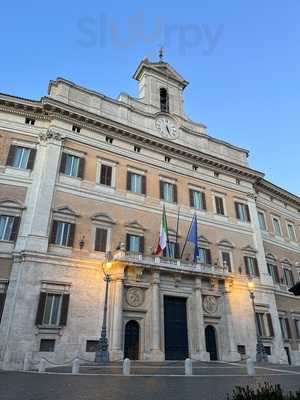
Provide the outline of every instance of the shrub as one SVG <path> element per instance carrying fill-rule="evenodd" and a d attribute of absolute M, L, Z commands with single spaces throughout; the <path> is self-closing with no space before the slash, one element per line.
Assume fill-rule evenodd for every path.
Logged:
<path fill-rule="evenodd" d="M 274 386 L 266 382 L 263 386 L 259 386 L 258 389 L 253 389 L 248 386 L 244 387 L 239 386 L 234 389 L 232 397 L 227 396 L 227 400 L 300 400 L 300 389 L 294 395 L 291 391 L 287 394 L 284 394 L 279 384 Z"/>

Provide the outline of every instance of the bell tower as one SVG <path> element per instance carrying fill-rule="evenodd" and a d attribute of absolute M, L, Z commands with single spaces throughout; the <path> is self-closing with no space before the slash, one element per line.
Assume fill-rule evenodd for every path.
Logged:
<path fill-rule="evenodd" d="M 139 82 L 139 100 L 148 106 L 148 112 L 155 113 L 160 112 L 164 112 L 181 116 L 184 116 L 183 103 L 183 91 L 188 84 L 169 64 L 163 61 L 163 53 L 161 48 L 159 62 L 151 62 L 147 59 L 142 60 L 137 69 L 133 77 L 133 78 Z"/>

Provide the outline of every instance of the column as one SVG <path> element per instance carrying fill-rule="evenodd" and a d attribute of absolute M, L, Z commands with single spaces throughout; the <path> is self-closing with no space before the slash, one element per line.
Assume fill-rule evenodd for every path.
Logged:
<path fill-rule="evenodd" d="M 164 355 L 162 351 L 161 352 L 160 341 L 161 334 L 160 317 L 160 279 L 159 272 L 153 272 L 152 289 L 152 303 L 151 334 L 152 340 L 151 353 L 151 357 L 152 361 L 160 361 L 164 359 Z"/>
<path fill-rule="evenodd" d="M 114 361 L 123 359 L 122 341 L 123 327 L 123 291 L 124 293 L 123 279 L 117 278 L 114 282 L 115 287 L 114 294 L 113 318 L 112 333 L 112 341 L 110 353 L 110 361 Z"/>
<path fill-rule="evenodd" d="M 195 352 L 192 353 L 192 359 L 204 361 L 210 361 L 210 355 L 206 350 L 205 335 L 204 322 L 204 318 L 202 300 L 202 291 L 201 293 L 202 282 L 200 278 L 195 278 L 194 295 L 194 317 L 193 315 L 194 322 L 195 336 L 195 341 L 194 346 Z"/>
<path fill-rule="evenodd" d="M 231 307 L 230 302 L 230 297 L 231 289 L 230 282 L 224 282 L 224 287 L 225 285 L 223 296 L 224 313 L 223 314 L 225 330 L 223 337 L 224 345 L 222 357 L 221 357 L 223 361 L 233 362 L 238 361 L 242 358 L 241 357 L 237 350 L 237 345 L 235 341 L 234 335 L 235 331 L 233 323 L 233 319 Z"/>
<path fill-rule="evenodd" d="M 48 247 L 48 238 L 49 224 L 53 198 L 54 194 L 58 168 L 63 140 L 62 136 L 52 129 L 48 129 L 47 132 L 40 135 L 40 141 L 37 153 L 34 168 L 32 172 L 32 183 L 28 191 L 26 201 L 26 209 L 23 214 L 22 221 L 19 234 L 19 238 L 16 244 L 16 251 L 29 250 L 42 252 L 46 252 Z"/>

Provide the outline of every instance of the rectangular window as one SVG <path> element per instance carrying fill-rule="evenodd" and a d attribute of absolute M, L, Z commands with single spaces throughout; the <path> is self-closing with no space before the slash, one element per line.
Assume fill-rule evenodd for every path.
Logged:
<path fill-rule="evenodd" d="M 282 335 L 283 339 L 287 339 L 291 338 L 291 332 L 289 322 L 287 318 L 280 317 L 279 319 Z"/>
<path fill-rule="evenodd" d="M 34 165 L 36 150 L 20 146 L 12 145 L 11 144 L 7 160 L 6 165 L 16 168 L 23 169 L 27 169 L 32 170 Z"/>
<path fill-rule="evenodd" d="M 271 346 L 264 346 L 265 355 L 266 354 L 269 356 L 271 356 Z"/>
<path fill-rule="evenodd" d="M 0 324 L 1 322 L 1 321 L 4 309 L 6 297 L 6 287 L 4 292 L 0 292 Z"/>
<path fill-rule="evenodd" d="M 258 215 L 259 225 L 261 230 L 265 231 L 267 230 L 266 225 L 265 217 L 263 212 L 258 211 Z"/>
<path fill-rule="evenodd" d="M 223 200 L 223 198 L 219 196 L 215 196 L 215 200 L 216 212 L 218 215 L 225 215 Z"/>
<path fill-rule="evenodd" d="M 190 189 L 189 194 L 190 192 L 190 206 L 196 209 L 203 210 L 207 209 L 206 208 L 206 204 L 205 193 L 203 192 L 198 191 Z"/>
<path fill-rule="evenodd" d="M 99 341 L 97 340 L 87 340 L 86 345 L 86 352 L 96 352 L 99 344 Z"/>
<path fill-rule="evenodd" d="M 67 176 L 83 178 L 84 173 L 85 159 L 71 154 L 66 153 L 62 153 L 62 155 L 60 167 L 60 172 Z"/>
<path fill-rule="evenodd" d="M 244 222 L 251 222 L 249 209 L 248 205 L 243 203 L 235 202 L 236 218 L 241 221 Z"/>
<path fill-rule="evenodd" d="M 256 312 L 256 320 L 259 336 L 268 337 L 274 337 L 274 332 L 272 320 L 271 315 L 270 313 L 262 313 Z"/>
<path fill-rule="evenodd" d="M 283 268 L 284 278 L 284 282 L 290 289 L 290 287 L 294 286 L 294 279 L 293 274 L 291 270 L 287 268 Z"/>
<path fill-rule="evenodd" d="M 226 266 L 227 267 L 229 272 L 233 271 L 232 270 L 231 264 L 231 260 L 230 253 L 225 251 L 223 251 L 221 252 L 222 258 L 222 262 L 223 266 Z"/>
<path fill-rule="evenodd" d="M 62 299 L 62 295 L 58 294 L 52 294 L 48 293 L 46 297 L 43 320 L 42 323 L 43 325 L 52 326 L 58 326 L 59 324 Z"/>
<path fill-rule="evenodd" d="M 25 119 L 25 124 L 30 125 L 34 126 L 33 125 L 35 124 L 35 120 L 33 118 L 27 117 Z"/>
<path fill-rule="evenodd" d="M 269 274 L 272 278 L 274 283 L 276 284 L 280 283 L 279 275 L 278 270 L 278 269 L 277 265 L 271 263 L 267 263 L 267 266 Z"/>
<path fill-rule="evenodd" d="M 293 241 L 296 241 L 296 236 L 295 232 L 294 225 L 290 223 L 288 223 L 287 226 L 288 227 L 288 231 L 289 239 Z"/>
<path fill-rule="evenodd" d="M 174 242 L 170 241 L 169 241 L 166 248 L 163 251 L 163 255 L 164 257 L 175 258 L 179 258 L 179 243 Z"/>
<path fill-rule="evenodd" d="M 69 303 L 70 294 L 62 293 L 53 293 L 41 292 L 40 294 L 37 311 L 35 324 L 38 326 L 66 326 L 67 322 Z"/>
<path fill-rule="evenodd" d="M 146 176 L 135 173 L 128 171 L 127 174 L 127 190 L 132 192 L 135 193 L 146 194 Z"/>
<path fill-rule="evenodd" d="M 168 182 L 160 181 L 160 199 L 165 201 L 168 202 L 172 202 L 176 203 L 177 201 L 177 186 L 174 184 Z"/>
<path fill-rule="evenodd" d="M 101 164 L 100 180 L 100 184 L 108 186 L 112 186 L 112 166 Z"/>
<path fill-rule="evenodd" d="M 198 262 L 205 265 L 212 265 L 212 262 L 210 249 L 204 248 L 199 247 L 199 253 Z"/>
<path fill-rule="evenodd" d="M 55 348 L 55 340 L 53 339 L 41 339 L 40 342 L 40 346 L 39 351 L 42 352 L 54 352 Z"/>
<path fill-rule="evenodd" d="M 0 215 L 0 240 L 5 241 L 15 241 L 17 238 L 19 227 L 20 221 L 20 217 L 3 215 Z"/>
<path fill-rule="evenodd" d="M 266 329 L 264 321 L 264 314 L 260 313 L 256 313 L 256 320 L 259 337 L 260 336 L 266 337 L 267 336 L 266 331 Z"/>
<path fill-rule="evenodd" d="M 73 247 L 74 238 L 75 224 L 59 221 L 53 221 L 51 243 L 61 246 Z"/>
<path fill-rule="evenodd" d="M 273 221 L 274 231 L 276 236 L 282 236 L 281 227 L 279 219 L 278 219 L 274 217 L 273 216 Z"/>
<path fill-rule="evenodd" d="M 127 243 L 127 251 L 132 252 L 139 253 L 143 253 L 144 251 L 144 237 L 142 236 L 131 234 L 127 234 L 126 245 Z"/>
<path fill-rule="evenodd" d="M 295 319 L 294 321 L 295 327 L 296 338 L 299 339 L 300 339 L 300 320 Z"/>
<path fill-rule="evenodd" d="M 250 276 L 254 276 L 259 277 L 259 270 L 257 260 L 255 257 L 247 256 L 245 256 L 244 259 L 245 266 L 246 270 L 246 274 Z"/>
<path fill-rule="evenodd" d="M 107 229 L 100 228 L 96 228 L 95 235 L 95 250 L 98 251 L 102 252 L 106 252 L 107 246 Z"/>

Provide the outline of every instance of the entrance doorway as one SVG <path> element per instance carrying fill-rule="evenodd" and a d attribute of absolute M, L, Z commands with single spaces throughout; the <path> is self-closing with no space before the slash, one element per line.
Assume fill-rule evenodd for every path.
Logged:
<path fill-rule="evenodd" d="M 188 348 L 187 321 L 186 304 L 186 298 L 166 296 L 164 298 L 164 323 L 165 345 L 165 360 L 182 360 L 187 358 L 189 353 Z"/>
<path fill-rule="evenodd" d="M 210 355 L 210 360 L 218 360 L 217 344 L 216 337 L 216 333 L 215 329 L 212 325 L 208 325 L 205 329 L 206 350 Z"/>
<path fill-rule="evenodd" d="M 134 320 L 131 320 L 126 323 L 125 330 L 125 337 L 124 354 L 124 358 L 128 358 L 131 360 L 138 360 L 139 358 L 139 342 L 140 330 L 138 322 Z"/>

